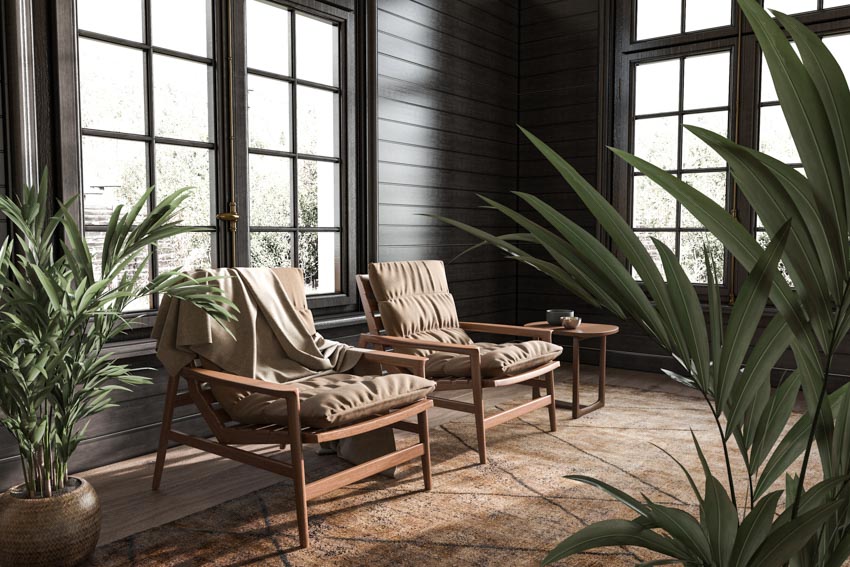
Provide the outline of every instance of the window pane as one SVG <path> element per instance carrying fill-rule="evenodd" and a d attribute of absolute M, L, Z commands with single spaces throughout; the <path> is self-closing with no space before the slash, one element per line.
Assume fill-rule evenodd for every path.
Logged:
<path fill-rule="evenodd" d="M 659 253 L 651 239 L 654 238 L 662 242 L 667 246 L 675 253 L 676 249 L 676 238 L 674 232 L 637 232 L 636 234 L 645 247 L 661 273 L 664 277 L 664 272 Z M 632 271 L 635 278 L 640 279 L 633 267 Z"/>
<path fill-rule="evenodd" d="M 706 232 L 682 232 L 681 238 L 680 264 L 690 280 L 695 283 L 707 283 L 707 276 L 705 260 L 705 248 L 708 247 L 709 254 L 714 263 L 715 273 L 718 283 L 723 283 L 724 252 L 722 244 L 712 235 Z"/>
<path fill-rule="evenodd" d="M 761 72 L 760 101 L 763 103 L 778 101 L 778 97 L 769 67 L 763 55 L 761 61 Z M 799 50 L 795 42 L 791 42 L 792 47 L 797 55 L 799 56 Z"/>
<path fill-rule="evenodd" d="M 248 75 L 248 116 L 249 146 L 253 148 L 286 151 L 290 151 L 290 87 L 288 83 L 253 75 Z"/>
<path fill-rule="evenodd" d="M 761 108 L 759 135 L 759 150 L 785 163 L 799 163 L 800 159 L 781 107 L 777 106 L 770 106 Z"/>
<path fill-rule="evenodd" d="M 759 244 L 764 248 L 766 248 L 770 242 L 770 236 L 765 232 L 759 229 L 756 233 L 756 238 Z M 788 284 L 793 288 L 794 286 L 790 276 L 788 270 L 783 261 L 780 260 L 778 267 L 780 272 L 783 276 Z"/>
<path fill-rule="evenodd" d="M 850 34 L 844 34 L 842 35 L 837 35 L 824 38 L 824 42 L 827 47 L 840 65 L 845 76 L 850 76 Z"/>
<path fill-rule="evenodd" d="M 788 14 L 805 12 L 817 10 L 817 0 L 765 0 L 764 4 L 766 9 L 779 11 Z"/>
<path fill-rule="evenodd" d="M 332 293 L 340 290 L 339 233 L 299 233 L 299 263 L 304 272 L 304 278 L 308 294 Z"/>
<path fill-rule="evenodd" d="M 154 77 L 154 99 L 156 134 L 165 137 L 206 142 L 211 140 L 211 124 L 209 96 L 209 87 L 211 70 L 207 65 L 162 55 L 154 55 L 153 67 Z"/>
<path fill-rule="evenodd" d="M 731 25 L 732 6 L 731 0 L 687 0 L 686 11 L 685 31 L 688 32 Z"/>
<path fill-rule="evenodd" d="M 682 174 L 682 180 L 698 190 L 722 207 L 726 208 L 727 182 L 727 174 L 724 172 L 711 172 L 713 173 Z M 684 207 L 682 207 L 681 214 L 681 226 L 688 228 L 703 228 L 700 222 Z"/>
<path fill-rule="evenodd" d="M 633 220 L 632 225 L 636 228 L 676 228 L 676 201 L 671 195 L 645 176 L 636 176 L 634 180 L 633 207 Z"/>
<path fill-rule="evenodd" d="M 105 238 L 105 232 L 87 231 L 85 234 L 85 239 L 92 257 L 93 269 L 96 278 L 102 277 L 102 257 L 103 245 Z M 150 297 L 146 296 L 138 299 L 130 303 L 124 311 L 145 311 L 153 308 Z M 131 261 L 121 273 L 131 275 L 135 272 L 145 259 L 148 249 L 146 248 L 144 252 L 140 251 L 133 261 Z M 139 280 L 139 285 L 144 285 L 150 281 L 150 269 L 149 262 L 146 262 L 142 270 Z"/>
<path fill-rule="evenodd" d="M 684 97 L 683 102 L 684 110 L 692 110 L 705 108 L 724 107 L 729 105 L 730 52 L 726 52 L 710 54 L 685 58 L 684 79 Z"/>
<path fill-rule="evenodd" d="M 212 151 L 206 149 L 162 144 L 156 144 L 156 195 L 158 202 L 179 188 L 192 187 L 190 197 L 185 200 L 182 206 L 181 224 L 196 226 L 208 226 L 213 224 L 213 213 L 211 209 L 211 169 L 213 157 Z"/>
<path fill-rule="evenodd" d="M 680 58 L 666 61 L 636 65 L 635 73 L 635 115 L 679 111 Z"/>
<path fill-rule="evenodd" d="M 636 39 L 640 40 L 681 33 L 681 12 L 682 4 L 681 0 L 637 0 L 637 9 Z"/>
<path fill-rule="evenodd" d="M 684 130 L 682 144 L 682 169 L 698 169 L 724 167 L 726 162 L 712 149 L 687 130 Z M 696 126 L 715 132 L 724 136 L 728 136 L 728 111 L 686 115 L 683 119 L 684 124 Z"/>
<path fill-rule="evenodd" d="M 778 101 L 778 96 L 772 78 L 769 67 L 764 57 L 762 57 L 761 64 L 761 84 L 760 101 L 763 103 L 774 102 Z"/>
<path fill-rule="evenodd" d="M 179 235 L 164 239 L 157 245 L 157 263 L 160 274 L 164 272 L 173 270 L 182 271 L 190 271 L 198 269 L 208 268 L 212 266 L 212 233 L 206 232 L 193 232 Z"/>
<path fill-rule="evenodd" d="M 292 267 L 292 233 L 255 232 L 250 232 L 250 265 L 253 267 Z"/>
<path fill-rule="evenodd" d="M 249 0 L 246 7 L 247 31 L 247 63 L 248 67 L 284 75 L 289 75 L 290 59 L 289 49 L 290 43 L 290 12 L 286 9 L 274 4 L 257 0 Z"/>
<path fill-rule="evenodd" d="M 824 8 L 830 8 L 842 6 L 850 5 L 850 3 L 846 0 L 824 0 L 823 5 Z"/>
<path fill-rule="evenodd" d="M 95 32 L 139 42 L 143 41 L 143 15 L 142 0 L 77 0 L 78 29 Z"/>
<path fill-rule="evenodd" d="M 157 46 L 200 56 L 208 56 L 211 52 L 209 0 L 181 0 L 177 3 L 173 0 L 151 0 L 151 27 L 153 44 Z"/>
<path fill-rule="evenodd" d="M 81 38 L 79 42 L 79 55 L 81 126 L 87 128 L 142 134 L 146 133 L 145 122 L 144 78 L 144 53 L 139 50 L 113 45 L 108 43 Z"/>
<path fill-rule="evenodd" d="M 251 226 L 261 226 L 288 227 L 293 226 L 292 219 L 291 192 L 291 159 L 265 155 L 251 154 L 249 158 L 249 176 L 250 222 Z"/>
<path fill-rule="evenodd" d="M 679 119 L 674 116 L 660 118 L 640 119 L 635 121 L 635 141 L 634 146 L 636 155 L 665 170 L 674 170 L 677 164 Z"/>
<path fill-rule="evenodd" d="M 328 162 L 321 162 L 310 160 L 299 160 L 298 179 L 298 227 L 339 227 L 339 202 L 338 165 Z"/>
<path fill-rule="evenodd" d="M 337 140 L 338 122 L 338 95 L 331 92 L 298 85 L 297 90 L 297 100 L 298 152 L 304 154 L 338 157 L 339 152 Z"/>
<path fill-rule="evenodd" d="M 146 170 L 146 144 L 142 142 L 129 141 L 87 136 L 82 136 L 82 147 L 84 212 L 84 222 L 88 225 L 106 225 L 113 210 L 120 204 L 127 206 L 136 203 L 143 194 L 148 184 Z"/>
<path fill-rule="evenodd" d="M 337 82 L 338 70 L 338 29 L 335 25 L 301 14 L 296 14 L 296 72 L 299 79 L 335 86 Z"/>

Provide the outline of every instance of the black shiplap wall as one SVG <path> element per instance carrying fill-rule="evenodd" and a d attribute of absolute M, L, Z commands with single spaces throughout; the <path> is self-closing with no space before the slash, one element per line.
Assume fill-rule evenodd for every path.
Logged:
<path fill-rule="evenodd" d="M 519 123 L 553 147 L 593 184 L 597 183 L 598 117 L 599 0 L 523 0 L 520 13 L 520 40 Z M 588 230 L 595 231 L 595 222 L 572 191 L 554 169 L 523 136 L 518 143 L 518 185 L 520 190 L 539 196 Z M 547 308 L 562 305 L 570 309 L 576 303 L 547 278 L 530 269 L 524 268 L 519 270 L 518 293 L 518 317 L 521 322 L 541 319 L 541 312 Z"/>
<path fill-rule="evenodd" d="M 600 88 L 600 21 L 603 2 L 599 0 L 522 0 L 520 8 L 518 122 L 541 138 L 572 164 L 589 182 L 607 194 L 612 188 L 599 186 L 599 153 L 606 142 L 599 133 L 600 98 L 603 94 Z M 608 361 L 611 366 L 657 371 L 660 363 L 668 364 L 669 360 L 640 329 L 584 304 L 546 277 L 524 266 L 518 269 L 517 297 L 518 323 L 542 319 L 545 309 L 555 307 L 572 308 L 585 319 L 616 324 L 622 328 L 620 334 L 609 339 Z M 592 233 L 597 231 L 596 223 L 572 190 L 531 144 L 522 136 L 518 144 L 518 186 L 520 190 L 539 196 Z M 597 345 L 591 340 L 585 346 L 588 363 L 594 361 Z M 528 206 L 521 206 L 521 210 L 528 212 Z"/>
<path fill-rule="evenodd" d="M 499 215 L 479 208 L 481 203 L 475 193 L 513 202 L 510 191 L 515 189 L 517 178 L 516 130 L 518 71 L 518 0 L 378 0 L 378 61 L 379 257 L 381 261 L 420 259 L 450 260 L 474 241 L 459 231 L 420 214 L 427 213 L 446 215 L 495 232 L 510 232 L 513 226 Z M 514 322 L 516 304 L 516 266 L 491 249 L 483 249 L 446 266 L 461 317 L 470 319 Z"/>

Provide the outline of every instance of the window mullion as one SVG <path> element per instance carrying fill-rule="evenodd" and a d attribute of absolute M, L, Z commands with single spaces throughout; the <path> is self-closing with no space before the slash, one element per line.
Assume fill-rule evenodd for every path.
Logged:
<path fill-rule="evenodd" d="M 151 0 L 144 0 L 143 4 L 145 56 L 145 69 L 144 76 L 146 124 L 146 134 L 150 137 L 147 143 L 147 164 L 148 186 L 154 187 L 149 197 L 149 211 L 153 209 L 156 203 L 156 145 L 154 140 L 156 124 L 155 118 L 154 83 L 151 14 Z M 150 277 L 155 278 L 158 274 L 158 247 L 151 247 L 152 255 L 149 263 Z M 159 298 L 152 295 L 150 299 L 152 309 L 157 309 Z"/>
<path fill-rule="evenodd" d="M 299 176 L 298 172 L 299 164 L 298 154 L 300 150 L 298 143 L 298 92 L 296 44 L 296 19 L 295 12 L 291 10 L 289 20 L 290 32 L 289 36 L 290 42 L 290 70 L 293 80 L 290 90 L 290 115 L 291 147 L 293 154 L 291 170 L 290 202 L 291 200 L 293 226 L 297 228 L 300 224 L 300 215 L 298 203 L 298 186 Z M 291 255 L 293 266 L 301 266 L 300 257 L 300 236 L 296 230 L 292 238 L 292 251 Z"/>

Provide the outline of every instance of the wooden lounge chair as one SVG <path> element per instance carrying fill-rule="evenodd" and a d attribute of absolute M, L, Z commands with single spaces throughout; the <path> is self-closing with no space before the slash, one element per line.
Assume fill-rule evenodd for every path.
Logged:
<path fill-rule="evenodd" d="M 391 347 L 393 351 L 427 356 L 426 375 L 437 383 L 435 392 L 465 389 L 472 389 L 473 403 L 432 397 L 436 406 L 475 414 L 479 458 L 482 464 L 487 463 L 486 430 L 538 409 L 548 407 L 551 432 L 556 430 L 554 387 L 554 371 L 560 364 L 557 359 L 563 348 L 552 343 L 552 331 L 517 326 L 458 321 L 453 298 L 449 292 L 443 263 L 438 261 L 375 263 L 369 266 L 369 275 L 358 275 L 356 279 L 370 333 L 361 336 L 361 346 L 374 345 L 381 349 Z M 510 409 L 486 416 L 482 389 L 509 386 L 521 384 L 532 387 L 532 400 Z M 520 343 L 493 344 L 472 342 L 466 332 L 474 332 L 537 339 Z M 540 396 L 540 388 L 546 389 L 546 396 Z"/>
<path fill-rule="evenodd" d="M 300 546 L 309 547 L 307 502 L 336 489 L 356 482 L 413 459 L 421 459 L 425 489 L 431 490 L 431 468 L 427 411 L 434 403 L 425 396 L 434 388 L 429 380 L 424 380 L 425 358 L 398 353 L 364 351 L 358 365 L 369 362 L 373 366 L 405 370 L 406 374 L 358 376 L 352 374 L 324 375 L 292 383 L 275 383 L 223 372 L 207 361 L 196 361 L 196 366 L 187 366 L 169 379 L 159 445 L 153 479 L 153 490 L 159 489 L 169 442 L 183 444 L 270 471 L 293 479 Z M 418 433 L 418 443 L 384 455 L 323 478 L 307 482 L 303 445 L 341 440 L 387 427 Z M 262 424 L 237 422 L 225 411 L 213 392 L 216 387 L 237 388 L 246 394 L 265 396 L 264 400 L 274 402 L 283 417 L 278 422 Z M 193 436 L 171 428 L 175 407 L 195 404 L 214 438 Z M 283 449 L 290 446 L 290 460 L 286 462 L 240 449 L 240 444 L 277 444 Z M 384 396 L 359 409 L 358 400 L 376 391 Z M 303 289 L 294 295 L 301 311 L 307 310 Z M 181 378 L 188 385 L 187 391 L 178 393 Z M 346 388 L 361 388 L 357 391 L 346 394 Z"/>

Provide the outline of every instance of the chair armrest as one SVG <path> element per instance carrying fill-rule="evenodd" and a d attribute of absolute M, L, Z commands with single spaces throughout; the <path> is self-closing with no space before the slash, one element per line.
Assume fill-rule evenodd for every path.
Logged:
<path fill-rule="evenodd" d="M 480 353 L 479 348 L 473 345 L 468 345 L 415 339 L 411 339 L 389 335 L 361 334 L 361 341 L 365 344 L 374 344 L 406 348 L 434 350 L 434 351 L 447 352 L 466 355 L 480 357 Z"/>
<path fill-rule="evenodd" d="M 510 325 L 475 322 L 460 322 L 460 326 L 463 330 L 477 332 L 505 335 L 517 336 L 534 338 L 550 342 L 552 341 L 553 330 Z"/>
<path fill-rule="evenodd" d="M 214 370 L 187 367 L 182 370 L 181 375 L 188 380 L 192 380 L 242 388 L 256 393 L 260 393 L 280 398 L 293 398 L 298 401 L 298 388 L 293 385 L 273 383 L 257 379 L 249 378 Z"/>
<path fill-rule="evenodd" d="M 428 359 L 423 357 L 394 352 L 364 349 L 356 349 L 363 351 L 363 360 L 374 362 L 386 366 L 407 369 L 413 374 L 418 376 L 425 377 L 425 365 Z"/>
<path fill-rule="evenodd" d="M 480 389 L 482 384 L 481 367 L 481 354 L 478 346 L 412 339 L 388 335 L 377 335 L 369 333 L 361 334 L 360 344 L 372 344 L 396 347 L 421 349 L 465 355 L 470 358 L 471 376 L 474 388 Z"/>

